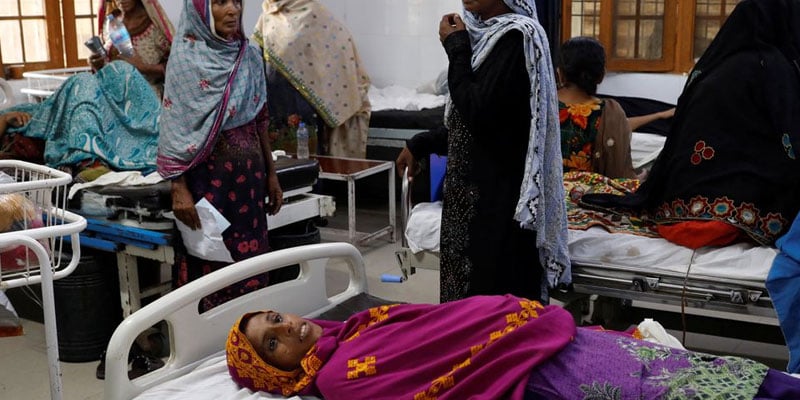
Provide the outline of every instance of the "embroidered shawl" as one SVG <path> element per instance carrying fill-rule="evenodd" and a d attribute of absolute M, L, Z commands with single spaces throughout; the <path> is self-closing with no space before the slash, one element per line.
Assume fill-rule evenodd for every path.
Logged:
<path fill-rule="evenodd" d="M 476 71 L 489 54 L 497 40 L 510 30 L 515 29 L 523 33 L 527 68 L 531 85 L 530 107 L 532 116 L 524 176 L 514 217 L 523 228 L 535 230 L 541 263 L 546 269 L 548 283 L 552 288 L 561 283 L 567 284 L 571 282 L 571 269 L 567 246 L 568 236 L 562 179 L 563 171 L 560 143 L 560 128 L 555 80 L 546 32 L 538 22 L 534 0 L 503 0 L 515 13 L 503 14 L 485 21 L 464 10 L 464 20 L 471 39 L 473 53 L 472 68 Z M 448 97 L 446 115 L 452 107 L 452 101 Z"/>
<path fill-rule="evenodd" d="M 243 343 L 244 335 L 234 335 L 233 341 L 229 338 L 227 354 L 229 369 L 234 380 L 249 389 L 270 391 L 288 396 L 294 394 L 321 396 L 327 400 L 365 398 L 436 398 L 440 399 L 495 398 L 521 399 L 531 370 L 567 345 L 577 331 L 569 312 L 555 306 L 544 307 L 536 302 L 507 295 L 503 296 L 477 296 L 438 305 L 408 304 L 377 307 L 354 315 L 343 322 L 317 321 L 323 328 L 323 334 L 304 359 L 302 369 L 288 379 L 285 373 L 270 377 L 261 374 L 270 372 L 260 367 L 252 347 Z"/>
<path fill-rule="evenodd" d="M 222 131 L 243 125 L 253 120 L 266 102 L 266 89 L 263 62 L 258 50 L 248 44 L 248 40 L 241 35 L 229 41 L 220 38 L 212 31 L 213 21 L 209 0 L 184 0 L 184 7 L 167 68 L 163 106 L 159 127 L 160 131 L 158 159 L 158 171 L 164 178 L 174 178 L 207 158 Z"/>
<path fill-rule="evenodd" d="M 321 4 L 314 0 L 264 0 L 261 15 L 256 25 L 253 40 L 262 47 L 264 59 L 284 76 L 313 106 L 329 127 L 337 127 L 359 112 L 369 111 L 368 93 L 370 80 L 357 51 L 356 46 L 348 30 Z"/>

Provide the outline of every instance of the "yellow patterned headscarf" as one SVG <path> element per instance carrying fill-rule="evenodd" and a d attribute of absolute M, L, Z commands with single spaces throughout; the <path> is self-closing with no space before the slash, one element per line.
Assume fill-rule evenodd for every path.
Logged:
<path fill-rule="evenodd" d="M 313 381 L 323 362 L 316 355 L 317 344 L 313 346 L 304 357 L 301 362 L 301 367 L 293 371 L 284 371 L 268 364 L 260 357 L 242 330 L 242 324 L 252 316 L 263 312 L 256 312 L 243 315 L 231 328 L 226 345 L 226 356 L 229 373 L 239 385 L 255 391 L 262 391 L 290 396 L 298 393 L 307 387 Z"/>

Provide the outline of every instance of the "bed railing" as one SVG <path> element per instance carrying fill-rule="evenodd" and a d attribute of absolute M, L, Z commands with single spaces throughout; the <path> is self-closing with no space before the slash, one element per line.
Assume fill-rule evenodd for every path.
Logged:
<path fill-rule="evenodd" d="M 327 243 L 295 247 L 268 253 L 239 262 L 200 278 L 167 294 L 129 316 L 118 327 L 110 340 L 107 352 L 104 398 L 117 400 L 132 398 L 150 387 L 184 375 L 205 358 L 223 350 L 229 329 L 240 316 L 248 312 L 271 309 L 314 318 L 343 301 L 367 290 L 366 275 L 362 256 L 356 248 L 347 243 Z M 168 324 L 170 355 L 164 367 L 133 380 L 128 378 L 128 354 L 138 334 L 163 320 Z M 296 279 L 269 286 L 239 297 L 201 314 L 198 310 L 200 299 L 232 284 L 253 276 L 294 264 L 300 264 L 300 273 Z M 348 267 L 349 281 L 347 288 L 340 293 L 329 295 L 330 288 L 326 286 L 326 266 L 331 259 L 344 260 Z"/>

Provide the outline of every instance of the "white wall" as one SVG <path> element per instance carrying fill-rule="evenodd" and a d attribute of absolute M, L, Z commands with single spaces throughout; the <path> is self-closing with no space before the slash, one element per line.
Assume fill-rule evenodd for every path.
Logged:
<path fill-rule="evenodd" d="M 378 87 L 384 87 L 394 84 L 414 88 L 433 80 L 447 65 L 446 55 L 438 39 L 438 24 L 443 14 L 462 11 L 461 0 L 319 0 L 350 29 L 362 59 L 374 85 Z M 243 22 L 246 33 L 250 36 L 261 12 L 261 0 L 244 0 Z M 162 0 L 161 4 L 177 28 L 183 0 Z"/>

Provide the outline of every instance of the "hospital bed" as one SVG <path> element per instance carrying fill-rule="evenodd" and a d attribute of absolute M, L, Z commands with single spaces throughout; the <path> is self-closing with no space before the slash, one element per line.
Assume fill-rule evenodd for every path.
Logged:
<path fill-rule="evenodd" d="M 284 249 L 255 257 L 205 276 L 161 297 L 124 320 L 115 331 L 109 343 L 106 358 L 105 398 L 117 400 L 137 398 L 146 399 L 247 399 L 284 398 L 241 389 L 230 379 L 225 362 L 224 345 L 230 327 L 243 314 L 250 311 L 272 309 L 308 317 L 317 317 L 342 320 L 358 311 L 388 302 L 368 295 L 364 261 L 356 248 L 346 243 L 327 243 Z M 162 320 L 168 323 L 170 355 L 164 367 L 134 380 L 128 378 L 128 352 L 138 334 Z M 299 263 L 301 272 L 297 278 L 261 289 L 230 301 L 202 314 L 198 312 L 199 300 L 205 296 L 250 276 Z M 326 280 L 326 269 L 337 271 L 345 270 L 349 277 L 346 288 L 335 287 Z"/>
<path fill-rule="evenodd" d="M 573 284 L 568 290 L 551 292 L 552 297 L 565 301 L 585 300 L 589 295 L 598 295 L 621 299 L 627 303 L 638 307 L 706 316 L 712 316 L 723 319 L 778 326 L 778 321 L 764 283 L 777 252 L 775 248 L 742 243 L 718 248 L 705 247 L 694 251 L 663 239 L 623 233 L 611 233 L 600 227 L 593 227 L 586 230 L 570 229 L 568 246 L 572 263 Z M 403 179 L 401 194 L 402 238 L 401 247 L 396 253 L 403 277 L 407 280 L 416 268 L 439 269 L 438 241 L 441 216 L 441 202 L 418 203 L 412 207 L 407 179 Z M 651 148 L 656 152 L 661 149 L 647 137 L 645 146 L 637 143 L 642 138 L 635 138 L 633 142 L 635 164 L 640 165 L 655 157 L 642 149 Z"/>
<path fill-rule="evenodd" d="M 278 310 L 312 318 L 342 320 L 356 312 L 389 302 L 368 295 L 364 262 L 357 248 L 345 243 L 328 243 L 292 248 L 265 254 L 246 260 L 198 279 L 158 299 L 124 320 L 115 331 L 108 345 L 104 389 L 104 398 L 117 400 L 140 399 L 174 400 L 183 399 L 201 400 L 206 399 L 272 399 L 285 397 L 240 388 L 230 377 L 225 360 L 224 347 L 230 327 L 243 314 L 257 310 Z M 168 324 L 170 354 L 165 361 L 165 366 L 135 379 L 129 379 L 127 355 L 138 333 L 161 321 Z M 258 290 L 228 302 L 202 314 L 197 311 L 200 299 L 228 285 L 251 276 L 294 264 L 300 264 L 301 272 L 297 278 Z M 346 285 L 329 283 L 336 280 L 326 279 L 326 269 L 341 272 L 344 268 L 349 278 Z"/>
<path fill-rule="evenodd" d="M 555 291 L 552 296 L 573 299 L 572 294 L 610 296 L 647 308 L 707 316 L 713 315 L 723 319 L 757 323 L 777 326 L 778 322 L 764 283 L 777 250 L 773 248 L 739 244 L 722 248 L 705 248 L 693 251 L 663 239 L 608 232 L 596 226 L 587 230 L 569 230 L 569 249 L 573 264 L 573 284 L 569 296 Z M 413 205 L 409 194 L 412 190 L 404 179 L 402 183 L 401 213 L 403 224 L 402 246 L 396 253 L 404 277 L 408 277 L 417 268 L 439 268 L 438 239 L 440 211 L 435 203 Z M 597 87 L 601 97 L 615 97 L 629 115 L 639 115 L 657 111 L 654 107 L 676 104 L 686 80 L 686 75 L 642 73 L 612 73 Z M 663 126 L 651 125 L 640 128 L 632 137 L 631 148 L 634 169 L 645 168 L 653 162 L 663 147 L 666 132 Z M 444 170 L 431 162 L 432 182 L 442 178 Z"/>
<path fill-rule="evenodd" d="M 82 245 L 96 249 L 116 253 L 123 316 L 127 316 L 140 308 L 144 298 L 166 293 L 172 288 L 170 266 L 174 259 L 174 241 L 177 237 L 174 232 L 172 220 L 165 217 L 165 213 L 171 211 L 170 182 L 163 181 L 155 184 L 135 186 L 106 185 L 86 188 L 79 191 L 71 205 L 88 219 L 87 229 L 81 234 Z M 317 181 L 320 169 L 316 160 L 298 160 L 286 157 L 277 157 L 275 164 L 279 182 L 284 192 L 284 203 L 280 212 L 275 215 L 268 215 L 268 225 L 271 231 L 293 224 L 333 215 L 335 207 L 332 197 L 311 193 L 312 187 Z M 154 260 L 161 263 L 160 280 L 146 287 L 140 283 L 138 258 Z"/>

